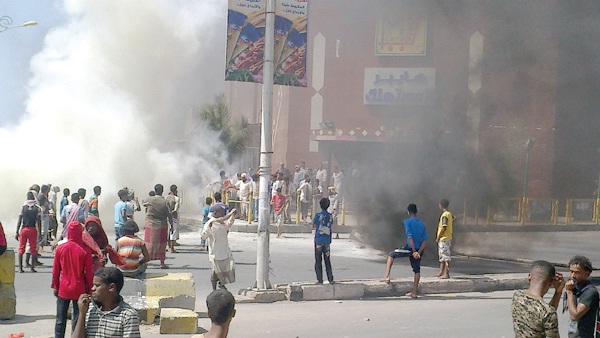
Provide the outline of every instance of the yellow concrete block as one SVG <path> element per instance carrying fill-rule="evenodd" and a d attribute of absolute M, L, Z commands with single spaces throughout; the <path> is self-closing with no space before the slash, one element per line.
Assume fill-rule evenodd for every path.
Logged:
<path fill-rule="evenodd" d="M 178 273 L 156 274 L 147 273 L 146 278 L 146 296 L 153 296 L 174 297 L 184 295 L 195 297 L 195 283 L 191 273 Z"/>
<path fill-rule="evenodd" d="M 146 297 L 145 307 L 144 307 L 143 311 L 137 311 L 140 316 L 140 320 L 150 324 L 154 323 L 155 318 L 159 315 L 159 297 Z"/>
<path fill-rule="evenodd" d="M 7 319 L 14 319 L 16 312 L 16 297 L 14 284 L 0 283 L 0 319 L 4 320 Z"/>
<path fill-rule="evenodd" d="M 169 308 L 163 308 L 160 313 L 160 334 L 193 334 L 197 332 L 198 320 L 198 316 L 196 312 L 187 309 Z"/>
<path fill-rule="evenodd" d="M 0 257 L 0 283 L 13 284 L 15 279 L 15 254 L 14 250 L 6 250 Z"/>

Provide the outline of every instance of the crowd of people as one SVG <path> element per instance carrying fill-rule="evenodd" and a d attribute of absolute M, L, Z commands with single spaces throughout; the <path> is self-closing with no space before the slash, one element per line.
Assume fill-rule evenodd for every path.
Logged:
<path fill-rule="evenodd" d="M 27 251 L 26 263 L 32 272 L 36 272 L 35 267 L 41 264 L 38 260 L 38 252 L 43 250 L 44 246 L 50 245 L 54 253 L 51 286 L 57 299 L 55 337 L 65 337 L 68 307 L 73 304 L 72 331 L 77 332 L 87 332 L 88 337 L 103 337 L 109 334 L 139 336 L 137 313 L 128 306 L 118 295 L 123 283 L 124 276 L 137 277 L 145 272 L 147 261 L 154 260 L 160 261 L 160 268 L 169 268 L 164 262 L 167 250 L 175 253 L 179 233 L 178 212 L 180 201 L 176 185 L 171 185 L 168 197 L 163 197 L 163 186 L 159 183 L 141 204 L 132 189 L 124 188 L 118 191 L 119 200 L 114 206 L 114 224 L 115 246 L 111 246 L 99 216 L 99 197 L 102 191 L 100 186 L 93 187 L 94 193 L 88 201 L 85 197 L 86 190 L 81 188 L 71 195 L 70 189 L 65 188 L 59 204 L 57 194 L 61 189 L 48 184 L 40 185 L 34 184 L 28 190 L 18 218 L 15 239 L 19 241 L 18 250 L 18 262 L 19 272 L 23 273 L 23 258 Z M 135 211 L 140 211 L 145 206 L 144 241 L 135 234 L 141 230 L 135 220 Z M 7 246 L 4 230 L 0 223 L 0 255 L 6 250 Z M 119 318 L 110 319 L 103 311 L 108 311 Z M 85 318 L 85 325 L 77 326 L 78 319 Z M 94 331 L 95 326 L 109 328 Z M 86 309 L 82 314 L 77 313 L 79 308 Z M 110 260 L 114 267 L 105 267 Z M 91 298 L 95 301 L 89 306 Z"/>
<path fill-rule="evenodd" d="M 114 206 L 115 247 L 111 246 L 99 216 L 99 197 L 102 191 L 99 185 L 93 188 L 94 194 L 89 201 L 85 199 L 86 190 L 82 188 L 70 195 L 70 189 L 64 189 L 60 204 L 56 195 L 61 189 L 48 184 L 40 186 L 34 184 L 27 192 L 18 220 L 15 238 L 19 241 L 18 252 L 19 271 L 24 273 L 23 258 L 26 251 L 32 260 L 26 264 L 34 273 L 39 249 L 51 244 L 54 252 L 51 286 L 57 299 L 56 308 L 55 337 L 65 337 L 68 307 L 73 304 L 72 337 L 102 337 L 108 335 L 139 337 L 139 319 L 136 311 L 119 296 L 126 277 L 138 277 L 145 272 L 147 261 L 160 261 L 160 268 L 166 269 L 165 257 L 168 250 L 175 254 L 179 232 L 178 212 L 181 204 L 177 185 L 172 185 L 167 196 L 163 198 L 164 188 L 159 183 L 140 204 L 132 189 L 124 188 L 118 191 L 119 200 Z M 569 337 L 595 337 L 600 298 L 597 289 L 589 282 L 593 264 L 584 256 L 575 256 L 568 263 L 570 278 L 566 282 L 550 263 L 543 261 L 533 261 L 529 275 L 530 287 L 526 290 L 515 292 L 512 301 L 512 312 L 514 332 L 517 337 L 559 337 L 556 311 L 562 295 L 563 311 L 569 314 Z M 235 300 L 225 285 L 235 282 L 235 264 L 228 240 L 228 235 L 238 210 L 225 204 L 221 195 L 228 192 L 230 183 L 237 187 L 236 191 L 245 190 L 244 185 L 257 183 L 257 176 L 250 181 L 245 173 L 240 174 L 239 185 L 228 182 L 222 171 L 223 186 L 204 202 L 200 249 L 206 249 L 211 267 L 210 281 L 213 291 L 207 298 L 208 313 L 212 323 L 211 329 L 205 336 L 225 337 L 234 314 Z M 389 252 L 383 281 L 390 282 L 391 269 L 396 258 L 408 258 L 414 274 L 413 287 L 405 296 L 417 298 L 421 272 L 421 260 L 428 243 L 427 229 L 418 216 L 417 205 L 410 203 L 406 209 L 408 216 L 404 221 L 406 243 Z M 325 276 L 330 285 L 335 283 L 331 261 L 332 228 L 336 217 L 331 211 L 332 198 L 322 197 L 318 201 L 320 211 L 311 216 L 314 233 L 314 245 L 316 284 L 322 284 Z M 451 248 L 455 218 L 449 208 L 450 201 L 443 199 L 439 202 L 440 215 L 435 238 L 438 251 L 439 271 L 435 276 L 441 279 L 450 278 Z M 275 219 L 278 225 L 284 224 L 289 191 L 285 188 L 289 183 L 289 174 L 282 163 L 271 186 L 273 193 L 271 202 Z M 305 204 L 302 194 L 317 187 L 324 173 L 317 171 L 314 186 L 309 175 L 304 174 L 296 190 L 300 202 Z M 144 240 L 135 235 L 141 230 L 135 220 L 135 211 L 141 211 L 142 205 L 145 209 Z M 7 245 L 3 227 L 0 222 L 0 256 L 5 252 Z M 548 304 L 542 299 L 552 286 L 556 291 Z M 309 220 L 302 203 L 303 221 Z M 249 212 L 242 207 L 239 213 Z M 115 267 L 107 267 L 109 260 Z"/>
<path fill-rule="evenodd" d="M 302 160 L 293 167 L 295 171 L 291 172 L 282 161 L 275 172 L 271 174 L 271 178 L 268 186 L 271 206 L 271 220 L 279 226 L 292 222 L 291 211 L 295 208 L 299 210 L 301 223 L 310 224 L 313 215 L 318 212 L 320 199 L 324 197 L 330 200 L 330 205 L 328 210 L 333 216 L 336 224 L 340 208 L 344 185 L 344 175 L 337 165 L 333 167 L 333 172 L 329 175 L 324 161 L 319 164 L 319 169 L 315 170 L 306 166 L 306 162 Z M 224 200 L 228 202 L 228 206 L 239 205 L 238 218 L 247 219 L 249 211 L 253 222 L 258 220 L 259 173 L 250 168 L 247 172 L 238 172 L 233 178 L 229 178 L 224 171 L 220 172 L 219 179 L 209 184 L 208 188 L 214 192 L 219 192 Z"/>

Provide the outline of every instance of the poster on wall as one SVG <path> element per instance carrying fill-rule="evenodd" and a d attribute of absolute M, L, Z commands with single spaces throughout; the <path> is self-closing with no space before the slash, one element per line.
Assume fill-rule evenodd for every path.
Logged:
<path fill-rule="evenodd" d="M 426 15 L 408 15 L 400 16 L 389 13 L 381 15 L 377 21 L 376 38 L 376 55 L 383 56 L 421 56 L 426 54 L 427 20 Z"/>
<path fill-rule="evenodd" d="M 226 71 L 225 80 L 261 83 L 263 82 L 263 71 L 265 39 L 265 16 L 266 0 L 229 0 L 227 34 Z M 306 57 L 308 0 L 278 0 L 276 4 L 274 47 L 274 84 L 306 87 L 307 83 L 306 72 Z"/>

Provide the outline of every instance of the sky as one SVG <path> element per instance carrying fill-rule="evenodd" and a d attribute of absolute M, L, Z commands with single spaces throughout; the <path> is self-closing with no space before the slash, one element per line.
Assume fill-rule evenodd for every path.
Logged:
<path fill-rule="evenodd" d="M 186 142 L 182 142 L 190 121 L 190 112 L 214 102 L 215 96 L 223 93 L 227 2 L 223 0 L 158 0 L 154 1 L 84 0 L 37 1 L 29 0 L 0 0 L 0 16 L 9 15 L 16 26 L 28 21 L 38 21 L 38 26 L 13 28 L 0 33 L 0 145 L 0 185 L 11 197 L 0 200 L 0 221 L 13 218 L 23 201 L 28 187 L 34 184 L 50 184 L 75 191 L 81 187 L 90 192 L 97 184 L 103 188 L 105 213 L 116 200 L 117 191 L 124 187 L 133 188 L 142 198 L 159 182 L 167 188 L 172 184 L 202 189 L 200 178 L 218 177 L 217 159 L 224 157 L 223 148 L 214 132 L 202 128 Z M 190 188 L 179 191 L 190 193 Z"/>
<path fill-rule="evenodd" d="M 13 21 L 13 27 L 28 21 L 38 21 L 38 26 L 23 27 L 10 29 L 0 34 L 0 72 L 2 80 L 0 86 L 0 126 L 16 122 L 25 110 L 25 101 L 27 97 L 27 86 L 31 73 L 29 67 L 29 63 L 33 55 L 41 51 L 47 32 L 65 21 L 66 17 L 60 1 L 12 0 L 0 0 L 0 16 L 10 16 Z"/>

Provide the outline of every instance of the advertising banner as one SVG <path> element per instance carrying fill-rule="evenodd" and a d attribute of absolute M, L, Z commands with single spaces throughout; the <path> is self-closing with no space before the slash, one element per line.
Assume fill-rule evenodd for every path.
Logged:
<path fill-rule="evenodd" d="M 265 41 L 265 16 L 266 0 L 229 0 L 227 33 L 226 70 L 225 80 L 262 83 Z M 307 83 L 306 74 L 307 14 L 307 0 L 277 0 L 276 5 L 274 48 L 274 84 L 306 87 Z"/>
<path fill-rule="evenodd" d="M 307 21 L 308 7 L 308 0 L 277 0 L 276 5 L 275 32 L 275 73 L 274 84 L 307 87 L 306 68 Z"/>

